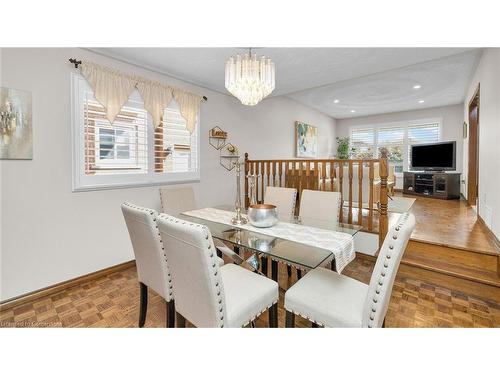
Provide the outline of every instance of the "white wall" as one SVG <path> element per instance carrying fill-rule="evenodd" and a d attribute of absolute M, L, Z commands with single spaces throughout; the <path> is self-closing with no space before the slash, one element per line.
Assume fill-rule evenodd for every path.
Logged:
<path fill-rule="evenodd" d="M 453 140 L 457 142 L 456 158 L 456 170 L 462 173 L 463 157 L 463 149 L 462 145 L 463 135 L 462 131 L 463 119 L 463 104 L 409 111 L 398 112 L 376 115 L 344 119 L 337 119 L 336 124 L 336 136 L 345 137 L 350 135 L 350 128 L 355 126 L 384 124 L 425 119 L 442 118 L 441 136 L 442 140 Z M 397 188 L 402 188 L 402 179 L 398 179 Z M 464 179 L 463 174 L 461 179 Z M 463 183 L 460 185 L 463 187 Z"/>
<path fill-rule="evenodd" d="M 229 133 L 230 141 L 253 158 L 272 157 L 294 157 L 294 121 L 298 120 L 318 126 L 320 135 L 319 156 L 328 156 L 330 141 L 334 139 L 335 120 L 286 98 L 274 98 L 266 100 L 253 108 L 242 106 L 235 98 L 185 83 L 160 74 L 145 70 L 80 49 L 3 49 L 0 62 L 4 86 L 31 91 L 33 98 L 34 157 L 32 161 L 3 161 L 0 176 L 2 223 L 1 283 L 0 301 L 133 259 L 133 254 L 119 206 L 124 200 L 159 209 L 158 187 L 152 187 L 75 193 L 71 193 L 70 76 L 74 69 L 67 61 L 71 57 L 87 59 L 128 72 L 154 79 L 207 96 L 209 101 L 201 107 L 201 182 L 193 185 L 200 206 L 234 202 L 234 177 L 219 165 L 218 152 L 208 145 L 208 130 L 217 124 Z"/>
<path fill-rule="evenodd" d="M 471 81 L 463 108 L 463 118 L 468 124 L 468 104 L 480 83 L 479 143 L 479 214 L 497 237 L 500 238 L 500 129 L 500 48 L 495 48 L 485 49 Z M 467 179 L 468 161 L 468 138 L 463 141 L 464 154 L 463 167 L 465 180 Z"/>

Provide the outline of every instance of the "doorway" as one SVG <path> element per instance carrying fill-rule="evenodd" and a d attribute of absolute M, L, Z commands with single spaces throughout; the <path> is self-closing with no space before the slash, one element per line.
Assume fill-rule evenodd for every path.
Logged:
<path fill-rule="evenodd" d="M 467 193 L 467 200 L 470 206 L 475 206 L 478 211 L 478 195 L 479 173 L 479 125 L 480 103 L 480 87 L 479 84 L 473 97 L 469 103 L 468 112 L 469 127 L 468 142 L 468 170 Z"/>

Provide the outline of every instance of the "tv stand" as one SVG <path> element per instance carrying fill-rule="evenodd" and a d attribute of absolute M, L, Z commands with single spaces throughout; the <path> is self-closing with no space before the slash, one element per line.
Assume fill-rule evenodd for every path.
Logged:
<path fill-rule="evenodd" d="M 412 172 L 404 172 L 403 193 L 442 199 L 460 199 L 460 173 L 454 172 L 449 173 L 432 171 Z"/>

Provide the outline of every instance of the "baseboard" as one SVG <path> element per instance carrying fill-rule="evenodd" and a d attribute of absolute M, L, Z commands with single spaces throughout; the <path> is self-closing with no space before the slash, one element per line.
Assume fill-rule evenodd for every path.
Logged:
<path fill-rule="evenodd" d="M 483 224 L 485 228 L 491 235 L 498 249 L 500 250 L 500 241 L 498 238 L 488 226 L 487 226 L 485 222 L 479 214 L 477 216 L 477 220 Z"/>
<path fill-rule="evenodd" d="M 53 294 L 63 290 L 107 275 L 116 272 L 135 266 L 135 259 L 130 261 L 113 266 L 75 278 L 50 286 L 44 288 L 2 301 L 0 304 L 0 311 L 6 310 L 19 305 L 24 304 L 43 297 L 47 295 Z"/>

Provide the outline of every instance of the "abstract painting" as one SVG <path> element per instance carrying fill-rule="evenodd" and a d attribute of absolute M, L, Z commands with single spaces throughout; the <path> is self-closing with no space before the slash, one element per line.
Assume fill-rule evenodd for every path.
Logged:
<path fill-rule="evenodd" d="M 0 159 L 32 159 L 33 155 L 32 120 L 32 100 L 30 92 L 14 89 L 0 87 Z"/>
<path fill-rule="evenodd" d="M 317 127 L 297 121 L 295 122 L 296 134 L 296 149 L 297 157 L 317 157 L 318 132 Z"/>

